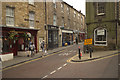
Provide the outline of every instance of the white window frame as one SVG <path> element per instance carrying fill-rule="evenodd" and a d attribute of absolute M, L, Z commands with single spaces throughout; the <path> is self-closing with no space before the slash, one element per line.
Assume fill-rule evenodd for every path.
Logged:
<path fill-rule="evenodd" d="M 64 12 L 64 5 L 65 4 L 61 3 L 61 7 L 62 11 L 60 12 Z"/>
<path fill-rule="evenodd" d="M 6 25 L 9 26 L 14 26 L 14 8 L 10 7 L 6 7 Z M 13 19 L 13 23 L 11 25 L 11 20 L 9 19 Z"/>
<path fill-rule="evenodd" d="M 34 23 L 35 17 L 35 13 L 33 12 L 29 12 L 29 26 L 30 28 L 34 28 L 35 26 L 35 21 Z M 31 26 L 31 22 L 33 22 L 33 25 L 32 23 L 33 26 Z"/>
<path fill-rule="evenodd" d="M 64 28 L 64 17 L 62 17 L 62 25 Z"/>
<path fill-rule="evenodd" d="M 107 29 L 103 28 L 104 29 L 101 29 L 98 28 L 94 30 L 94 45 L 97 46 L 107 46 L 107 33 Z M 96 41 L 96 37 L 95 32 L 98 30 L 106 30 L 106 37 L 106 41 Z M 96 44 L 96 42 L 102 43 L 105 42 L 106 44 Z"/>
<path fill-rule="evenodd" d="M 99 2 L 97 2 L 97 14 L 98 16 L 106 14 L 104 13 L 106 12 L 102 13 L 103 12 L 99 13 L 99 6 L 99 4 L 98 6 Z"/>
<path fill-rule="evenodd" d="M 53 0 L 53 4 L 55 9 L 57 8 L 56 3 L 56 2 L 57 1 Z"/>
<path fill-rule="evenodd" d="M 57 24 L 57 17 L 55 13 L 53 16 L 53 25 L 56 26 Z"/>
<path fill-rule="evenodd" d="M 74 10 L 74 17 L 76 17 L 76 12 Z"/>
<path fill-rule="evenodd" d="M 34 0 L 29 0 L 29 4 L 34 5 Z"/>

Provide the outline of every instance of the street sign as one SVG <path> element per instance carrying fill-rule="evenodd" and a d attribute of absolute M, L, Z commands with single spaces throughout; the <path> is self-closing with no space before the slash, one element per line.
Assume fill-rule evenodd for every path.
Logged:
<path fill-rule="evenodd" d="M 84 45 L 91 45 L 92 43 L 92 39 L 85 39 L 84 41 Z"/>

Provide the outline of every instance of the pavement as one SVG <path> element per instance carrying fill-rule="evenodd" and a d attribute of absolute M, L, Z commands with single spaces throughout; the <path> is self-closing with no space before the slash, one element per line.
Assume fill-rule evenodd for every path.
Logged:
<path fill-rule="evenodd" d="M 82 51 L 82 55 L 81 59 L 79 59 L 79 55 L 78 54 L 74 56 L 69 60 L 72 62 L 83 62 L 97 59 L 104 58 L 105 57 L 114 55 L 120 53 L 120 52 L 117 51 L 119 50 L 115 50 L 113 51 L 98 51 L 92 52 L 92 57 L 90 59 L 90 53 L 83 53 Z"/>
<path fill-rule="evenodd" d="M 16 65 L 22 63 L 32 60 L 43 57 L 44 56 L 58 52 L 63 50 L 69 47 L 71 47 L 75 45 L 76 44 L 67 46 L 63 47 L 60 47 L 52 50 L 48 50 L 47 53 L 48 54 L 46 54 L 42 52 L 40 52 L 36 54 L 32 57 L 19 57 L 17 56 L 13 58 L 15 59 L 7 61 L 3 62 L 2 63 L 2 67 L 3 69 L 8 67 Z M 102 51 L 98 52 L 100 51 L 96 52 L 93 52 L 93 54 L 92 58 L 89 58 L 89 54 L 87 54 L 87 53 L 82 55 L 81 60 L 78 58 L 78 54 L 71 58 L 70 60 L 73 62 L 80 62 L 92 60 L 100 58 L 111 55 L 116 54 L 118 53 L 117 49 L 116 51 Z"/>

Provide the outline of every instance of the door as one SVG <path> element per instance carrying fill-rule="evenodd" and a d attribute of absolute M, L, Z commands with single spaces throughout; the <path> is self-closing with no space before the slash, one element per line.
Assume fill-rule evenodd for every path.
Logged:
<path fill-rule="evenodd" d="M 13 43 L 9 46 L 11 46 L 11 52 L 13 52 L 14 56 L 17 56 L 18 46 L 18 41 L 17 40 L 13 40 Z"/>

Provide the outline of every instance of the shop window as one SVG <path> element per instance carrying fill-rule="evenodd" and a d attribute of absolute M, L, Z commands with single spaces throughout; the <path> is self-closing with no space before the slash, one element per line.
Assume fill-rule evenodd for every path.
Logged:
<path fill-rule="evenodd" d="M 4 40 L 2 41 L 3 43 L 2 53 L 6 53 L 9 52 L 9 39 L 7 39 L 6 37 L 2 39 Z"/>
<path fill-rule="evenodd" d="M 94 34 L 94 45 L 103 46 L 107 46 L 107 30 L 105 29 L 95 29 Z"/>
<path fill-rule="evenodd" d="M 6 7 L 6 25 L 9 26 L 14 26 L 14 8 L 12 7 Z"/>
<path fill-rule="evenodd" d="M 97 15 L 104 15 L 105 13 L 105 3 L 103 2 L 98 2 L 97 5 Z"/>
<path fill-rule="evenodd" d="M 35 16 L 34 12 L 30 12 L 29 15 L 29 24 L 30 28 L 34 28 L 34 14 Z"/>

